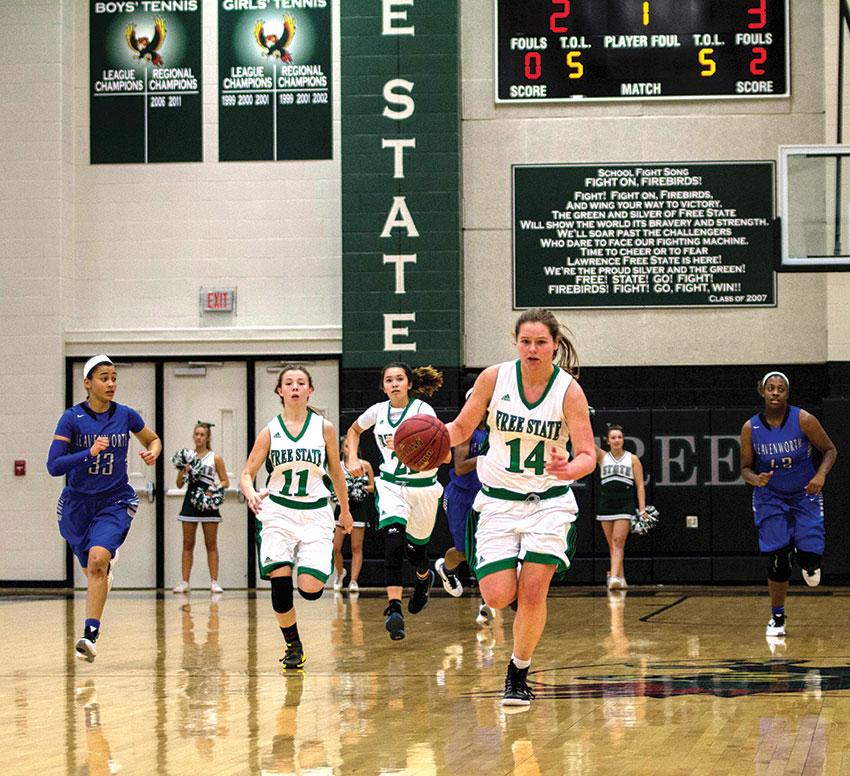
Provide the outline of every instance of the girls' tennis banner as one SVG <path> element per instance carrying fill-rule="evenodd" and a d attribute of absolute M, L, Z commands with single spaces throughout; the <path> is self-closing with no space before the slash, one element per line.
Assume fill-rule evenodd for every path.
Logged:
<path fill-rule="evenodd" d="M 331 0 L 220 0 L 218 13 L 219 31 L 219 157 L 220 161 L 332 159 L 332 63 Z"/>
<path fill-rule="evenodd" d="M 461 300 L 459 254 L 459 169 L 458 0 L 347 0 L 342 6 L 342 218 L 343 260 L 343 357 L 345 368 L 376 368 L 389 360 L 400 359 L 449 367 L 460 365 Z"/>
<path fill-rule="evenodd" d="M 179 3 L 165 3 L 155 0 L 116 2 L 97 2 L 91 0 L 89 19 L 90 43 L 90 160 L 92 164 L 202 161 L 202 33 L 200 0 L 184 0 Z"/>

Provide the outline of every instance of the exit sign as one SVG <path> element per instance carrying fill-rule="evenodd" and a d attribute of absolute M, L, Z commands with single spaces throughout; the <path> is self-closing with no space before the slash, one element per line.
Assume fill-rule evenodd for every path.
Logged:
<path fill-rule="evenodd" d="M 236 305 L 236 288 L 202 288 L 200 292 L 200 304 L 202 313 L 234 313 Z"/>

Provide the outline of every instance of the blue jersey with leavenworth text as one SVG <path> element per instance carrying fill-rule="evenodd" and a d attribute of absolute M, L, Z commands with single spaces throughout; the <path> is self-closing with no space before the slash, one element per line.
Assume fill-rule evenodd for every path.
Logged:
<path fill-rule="evenodd" d="M 91 448 L 98 436 L 109 436 L 109 446 L 87 464 L 81 464 L 68 472 L 67 478 L 68 487 L 74 491 L 83 494 L 99 494 L 108 492 L 128 484 L 127 461 L 131 433 L 139 433 L 146 424 L 134 409 L 111 401 L 108 411 L 96 414 L 85 401 L 65 410 L 57 425 L 55 435 L 70 439 L 68 454 Z"/>
<path fill-rule="evenodd" d="M 757 473 L 774 472 L 765 488 L 770 491 L 784 495 L 801 492 L 816 473 L 811 456 L 811 444 L 800 425 L 800 407 L 790 406 L 781 425 L 775 428 L 770 426 L 761 412 L 750 419 L 752 444 L 755 455 L 753 471 Z"/>

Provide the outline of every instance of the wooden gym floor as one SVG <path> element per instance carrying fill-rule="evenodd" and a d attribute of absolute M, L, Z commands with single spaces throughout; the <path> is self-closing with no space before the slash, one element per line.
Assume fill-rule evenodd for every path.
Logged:
<path fill-rule="evenodd" d="M 383 627 L 383 599 L 377 590 L 355 597 L 327 592 L 319 602 L 295 602 L 308 659 L 303 673 L 281 676 L 282 637 L 274 622 L 268 593 L 229 591 L 216 599 L 201 591 L 182 597 L 145 591 L 114 591 L 107 607 L 95 664 L 75 661 L 71 651 L 84 617 L 84 594 L 4 592 L 0 604 L 7 655 L 0 687 L 0 741 L 4 742 L 2 774 L 189 774 L 416 775 L 457 774 L 461 776 L 589 774 L 635 775 L 850 774 L 850 625 L 847 588 L 791 589 L 786 643 L 769 644 L 763 634 L 770 610 L 764 589 L 637 589 L 613 598 L 598 590 L 559 588 L 551 594 L 549 623 L 531 669 L 536 698 L 529 710 L 511 713 L 499 704 L 505 666 L 510 655 L 510 610 L 489 629 L 476 626 L 477 598 L 448 599 L 439 589 L 421 615 L 407 617 L 407 639 L 391 643 Z"/>

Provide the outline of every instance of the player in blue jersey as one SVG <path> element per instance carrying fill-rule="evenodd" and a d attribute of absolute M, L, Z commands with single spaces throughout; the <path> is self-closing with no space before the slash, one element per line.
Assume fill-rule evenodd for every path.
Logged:
<path fill-rule="evenodd" d="M 435 561 L 435 570 L 442 582 L 444 588 L 452 597 L 460 597 L 463 592 L 463 586 L 457 572 L 460 564 L 466 560 L 466 538 L 469 517 L 473 503 L 481 487 L 476 471 L 478 456 L 486 454 L 487 437 L 486 418 L 482 417 L 481 422 L 473 432 L 472 437 L 453 448 L 453 463 L 450 472 L 450 480 L 444 492 L 443 503 L 453 544 L 446 552 L 444 557 Z M 481 600 L 476 620 L 479 624 L 489 625 L 494 611 Z M 471 387 L 466 393 L 467 401 L 472 392 Z"/>
<path fill-rule="evenodd" d="M 75 643 L 76 657 L 94 662 L 101 618 L 112 579 L 112 567 L 127 534 L 138 505 L 138 497 L 128 481 L 127 458 L 131 432 L 144 448 L 139 454 L 147 465 L 153 465 L 161 450 L 161 442 L 136 411 L 113 400 L 117 382 L 117 373 L 112 361 L 103 354 L 88 359 L 83 368 L 84 383 L 88 396 L 86 400 L 66 410 L 58 422 L 48 456 L 47 469 L 52 476 L 67 476 L 66 485 L 60 496 L 57 509 L 60 534 L 69 543 L 87 578 L 86 617 L 83 636 Z"/>
<path fill-rule="evenodd" d="M 820 569 L 825 543 L 822 490 L 826 477 L 837 457 L 837 449 L 818 420 L 808 412 L 788 404 L 790 384 L 783 372 L 770 371 L 759 382 L 758 390 L 764 401 L 764 410 L 746 421 L 741 432 L 741 474 L 745 482 L 753 487 L 753 509 L 760 550 L 768 556 L 768 585 L 773 613 L 765 631 L 768 637 L 784 637 L 786 621 L 784 607 L 793 561 L 798 562 L 807 585 L 816 586 L 820 581 Z M 816 471 L 812 459 L 812 447 L 821 453 L 821 462 Z"/>

